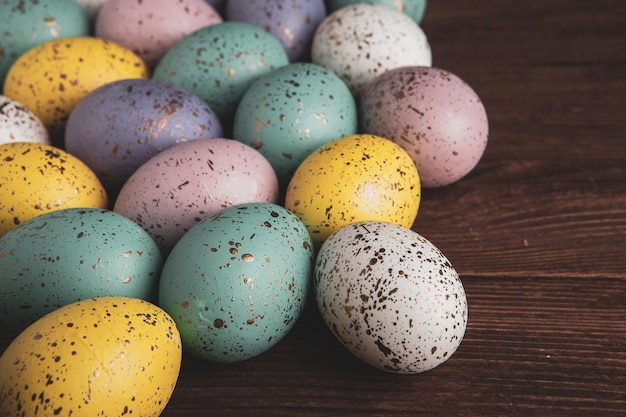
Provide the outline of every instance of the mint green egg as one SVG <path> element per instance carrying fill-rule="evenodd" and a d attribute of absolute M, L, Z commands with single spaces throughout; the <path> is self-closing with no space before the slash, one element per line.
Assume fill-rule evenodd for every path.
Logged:
<path fill-rule="evenodd" d="M 159 305 L 169 313 L 175 321 L 185 347 L 192 355 L 208 361 L 225 363 L 242 361 L 262 354 L 281 340 L 295 324 L 304 308 L 310 288 L 313 263 L 313 244 L 305 227 L 296 216 L 281 206 L 271 203 L 247 203 L 229 207 L 205 219 L 190 229 L 179 241 L 170 253 L 164 265 L 159 284 Z"/>
<path fill-rule="evenodd" d="M 420 24 L 424 16 L 427 4 L 427 0 L 404 0 L 400 1 L 396 0 L 327 0 L 327 5 L 329 9 L 329 14 L 343 7 L 359 3 L 385 6 L 404 13 L 413 19 L 416 23 Z"/>
<path fill-rule="evenodd" d="M 12 329 L 21 330 L 49 312 L 75 301 L 104 296 L 122 296 L 138 298 L 150 301 L 156 297 L 157 283 L 163 262 L 160 252 L 154 241 L 140 226 L 124 216 L 107 210 L 88 208 L 71 208 L 49 212 L 29 219 L 0 237 L 0 322 Z"/>
<path fill-rule="evenodd" d="M 284 191 L 292 175 L 303 160 L 317 148 L 341 137 L 357 134 L 357 109 L 354 98 L 345 82 L 330 69 L 313 63 L 294 63 L 274 70 L 262 76 L 252 84 L 241 100 L 236 112 L 233 130 L 233 138 L 253 147 L 266 157 L 277 173 L 281 187 Z"/>
<path fill-rule="evenodd" d="M 4 83 L 5 77 L 13 63 L 26 51 L 42 43 L 57 39 L 78 36 L 87 36 L 90 32 L 90 22 L 87 13 L 83 7 L 73 0 L 38 1 L 34 0 L 16 1 L 0 0 L 0 88 Z"/>

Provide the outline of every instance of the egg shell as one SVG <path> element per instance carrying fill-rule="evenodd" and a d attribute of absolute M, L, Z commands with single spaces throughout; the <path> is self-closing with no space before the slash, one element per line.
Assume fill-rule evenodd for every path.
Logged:
<path fill-rule="evenodd" d="M 108 208 L 108 199 L 106 191 L 94 173 L 82 161 L 63 150 L 50 145 L 28 142 L 15 142 L 0 145 L 0 188 L 2 195 L 0 202 L 0 236 L 27 220 L 33 217 L 49 212 L 66 208 Z"/>
<path fill-rule="evenodd" d="M 173 392 L 180 370 L 182 354 L 180 335 L 170 316 L 160 308 L 144 300 L 122 297 L 104 297 L 80 301 L 60 308 L 43 317 L 19 334 L 0 357 L 0 416 L 118 416 L 127 415 L 153 417 L 161 415 Z"/>
<path fill-rule="evenodd" d="M 196 224 L 213 213 L 233 205 L 248 202 L 276 202 L 278 197 L 278 180 L 270 163 L 256 150 L 244 144 L 231 139 L 221 138 L 197 140 L 173 146 L 156 155 L 140 167 L 123 186 L 115 202 L 114 211 L 131 219 L 143 227 L 154 239 L 165 257 L 183 234 Z"/>
<path fill-rule="evenodd" d="M 115 42 L 131 50 L 141 58 L 150 68 L 154 67 L 171 46 L 192 32 L 205 26 L 223 22 L 222 18 L 217 11 L 203 0 L 156 0 L 146 1 L 124 0 L 108 0 L 99 11 L 95 24 L 95 36 Z"/>
<path fill-rule="evenodd" d="M 151 79 L 129 79 L 112 82 L 98 88 L 79 101 L 70 114 L 65 131 L 65 149 L 79 158 L 93 170 L 106 188 L 110 196 L 116 195 L 129 177 L 144 163 L 159 152 L 177 144 L 202 138 L 223 137 L 223 131 L 218 117 L 203 100 L 187 91 L 171 84 Z"/>
<path fill-rule="evenodd" d="M 274 70 L 258 79 L 245 93 L 237 109 L 233 131 L 233 138 L 254 147 L 267 158 L 276 172 L 283 191 L 296 169 L 307 156 L 322 145 L 341 137 L 357 133 L 357 107 L 348 87 L 332 70 L 312 63 L 295 63 Z"/>
<path fill-rule="evenodd" d="M 180 331 L 184 346 L 195 356 L 211 362 L 236 362 L 252 358 L 268 350 L 282 339 L 295 324 L 304 308 L 310 287 L 313 259 L 313 246 L 310 236 L 298 218 L 279 205 L 268 203 L 248 203 L 229 207 L 207 218 L 184 235 L 166 260 L 161 277 L 159 289 L 159 304 L 174 318 Z"/>
<path fill-rule="evenodd" d="M 324 0 L 229 0 L 226 5 L 226 16 L 228 21 L 235 21 L 246 22 L 261 27 L 278 39 L 285 49 L 291 62 L 302 61 L 309 59 L 311 43 L 316 29 L 321 22 L 327 15 Z"/>
<path fill-rule="evenodd" d="M 90 92 L 103 85 L 116 80 L 131 78 L 147 78 L 149 73 L 145 63 L 131 51 L 115 43 L 92 37 L 84 36 L 52 40 L 38 45 L 26 52 L 18 58 L 8 72 L 4 86 L 4 95 L 25 105 L 43 122 L 52 138 L 55 145 L 62 147 L 63 133 L 68 118 L 76 103 Z"/>
<path fill-rule="evenodd" d="M 49 136 L 45 127 L 39 118 L 30 110 L 20 103 L 0 95 L 0 144 L 15 142 L 32 142 L 46 144 L 50 144 Z"/>
<path fill-rule="evenodd" d="M 90 29 L 89 19 L 85 10 L 73 0 L 38 1 L 32 0 L 23 1 L 1 0 L 0 5 L 0 57 L 0 87 L 4 84 L 5 78 L 10 68 L 20 56 L 30 49 L 40 44 L 48 41 L 70 37 L 89 35 Z"/>
<path fill-rule="evenodd" d="M 385 371 L 404 374 L 410 374 L 428 371 L 448 360 L 460 345 L 465 333 L 468 317 L 468 305 L 463 285 L 456 271 L 444 254 L 429 241 L 412 230 L 388 223 L 366 221 L 348 225 L 332 234 L 322 245 L 315 262 L 314 289 L 317 303 L 323 319 L 336 337 L 351 353 L 368 364 Z"/>
<path fill-rule="evenodd" d="M 432 53 L 426 35 L 419 25 L 404 13 L 392 9 L 386 6 L 365 4 L 360 3 L 338 9 L 322 21 L 314 35 L 311 52 L 312 62 L 332 68 L 348 85 L 355 97 L 359 97 L 363 89 L 377 76 L 389 70 L 400 67 L 414 65 L 430 66 L 432 62 Z"/>
<path fill-rule="evenodd" d="M 92 23 L 94 22 L 96 17 L 100 10 L 109 0 L 74 0 L 84 8 Z"/>
<path fill-rule="evenodd" d="M 427 6 L 427 0 L 326 0 L 329 12 L 331 13 L 341 8 L 360 3 L 364 3 L 385 6 L 406 14 L 419 24 L 422 20 Z"/>
<path fill-rule="evenodd" d="M 376 79 L 362 96 L 360 106 L 360 117 L 361 131 L 372 134 L 381 135 L 394 141 L 404 148 L 412 157 L 419 171 L 423 186 L 429 188 L 446 186 L 460 180 L 473 170 L 481 158 L 487 146 L 489 126 L 486 110 L 479 96 L 465 81 L 448 71 L 434 67 L 418 67 L 412 66 L 389 71 Z"/>
<path fill-rule="evenodd" d="M 296 214 L 306 226 L 316 244 L 321 244 L 331 233 L 345 225 L 362 220 L 375 220 L 386 221 L 406 227 L 412 226 L 418 213 L 421 191 L 419 174 L 409 155 L 398 145 L 391 141 L 381 137 L 371 135 L 357 134 L 338 139 L 320 147 L 307 157 L 297 169 L 288 185 L 285 200 L 285 207 Z"/>
<path fill-rule="evenodd" d="M 97 209 L 73 208 L 54 211 L 30 219 L 0 237 L 0 293 L 5 294 L 0 301 L 0 322 L 9 327 L 20 330 L 56 308 L 83 299 L 102 296 L 125 296 L 151 300 L 156 296 L 158 279 L 163 261 L 158 248 L 149 235 L 138 225 L 122 215 L 107 210 Z"/>
<path fill-rule="evenodd" d="M 277 39 L 262 29 L 251 24 L 239 22 L 224 22 L 202 28 L 188 35 L 170 48 L 154 69 L 152 78 L 172 83 L 188 90 L 201 98 L 216 112 L 228 137 L 235 112 L 240 100 L 247 90 L 258 77 L 290 62 L 283 47 Z"/>

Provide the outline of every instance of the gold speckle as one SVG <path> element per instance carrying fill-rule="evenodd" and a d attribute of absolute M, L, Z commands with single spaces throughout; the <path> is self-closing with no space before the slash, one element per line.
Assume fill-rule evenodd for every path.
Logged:
<path fill-rule="evenodd" d="M 250 254 L 243 254 L 242 256 L 242 260 L 245 262 L 250 262 L 254 261 L 254 256 Z"/>

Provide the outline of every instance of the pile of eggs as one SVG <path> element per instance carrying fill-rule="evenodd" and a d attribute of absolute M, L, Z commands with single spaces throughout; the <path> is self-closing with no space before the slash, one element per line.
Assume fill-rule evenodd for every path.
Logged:
<path fill-rule="evenodd" d="M 432 50 L 420 25 L 426 1 L 352 0 L 77 0 L 48 2 L 1 0 L 0 7 L 0 215 L 0 324 L 18 334 L 0 360 L 0 415 L 32 410 L 50 415 L 126 413 L 141 409 L 142 415 L 159 415 L 173 392 L 184 351 L 212 362 L 240 362 L 265 352 L 287 335 L 311 299 L 336 339 L 358 358 L 379 369 L 400 374 L 425 372 L 445 362 L 460 346 L 467 324 L 467 301 L 459 276 L 443 253 L 412 229 L 418 212 L 422 187 L 443 187 L 461 180 L 477 165 L 487 145 L 488 123 L 484 105 L 471 87 L 452 72 L 432 66 Z"/>

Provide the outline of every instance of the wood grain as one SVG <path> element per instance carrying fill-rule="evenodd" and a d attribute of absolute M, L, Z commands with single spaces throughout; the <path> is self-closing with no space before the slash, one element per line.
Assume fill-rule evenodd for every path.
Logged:
<path fill-rule="evenodd" d="M 271 350 L 249 361 L 227 365 L 209 364 L 186 355 L 178 386 L 163 416 L 423 416 L 622 416 L 626 414 L 626 4 L 621 0 L 434 0 L 429 2 L 423 24 L 433 50 L 434 64 L 460 76 L 476 90 L 487 108 L 490 124 L 489 148 L 471 175 L 446 188 L 425 190 L 415 229 L 433 242 L 449 257 L 463 279 L 470 308 L 468 328 L 460 349 L 443 365 L 422 375 L 400 376 L 376 371 L 355 359 L 338 344 L 311 305 L 291 333 Z M 2 332 L 0 347 L 6 347 L 14 335 Z"/>

